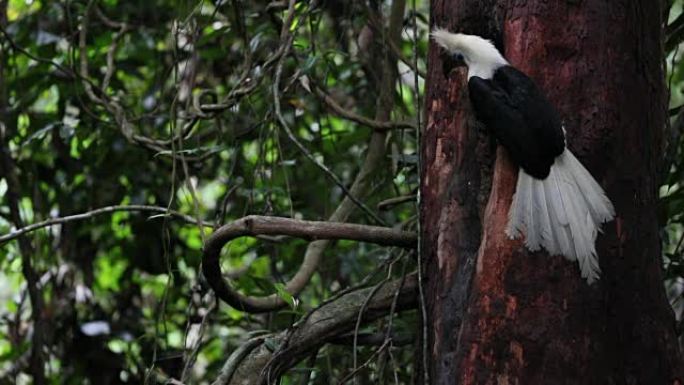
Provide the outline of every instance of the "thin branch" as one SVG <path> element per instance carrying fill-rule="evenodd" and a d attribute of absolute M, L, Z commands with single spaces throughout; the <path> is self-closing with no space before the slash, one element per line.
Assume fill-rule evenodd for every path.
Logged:
<path fill-rule="evenodd" d="M 109 86 L 110 82 L 115 70 L 114 61 L 114 57 L 118 48 L 118 44 L 120 40 L 128 30 L 126 23 L 121 23 L 121 27 L 120 27 L 118 32 L 115 33 L 109 48 L 107 52 L 106 59 L 106 69 L 104 77 L 102 83 L 101 88 L 105 93 Z"/>
<path fill-rule="evenodd" d="M 344 194 L 372 219 L 377 223 L 385 225 L 384 221 L 364 203 L 355 196 L 352 193 L 345 185 L 343 181 L 330 169 L 324 164 L 314 157 L 299 140 L 295 137 L 281 113 L 279 100 L 276 91 L 277 85 L 274 85 L 275 103 L 276 115 L 287 136 L 304 155 L 308 159 L 320 169 L 342 190 Z"/>
<path fill-rule="evenodd" d="M 62 65 L 56 62 L 49 59 L 43 58 L 35 55 L 30 52 L 17 44 L 12 38 L 9 33 L 5 30 L 3 26 L 0 26 L 0 32 L 13 49 L 35 61 L 40 63 L 47 64 L 54 67 L 63 74 L 72 79 L 80 79 L 94 87 L 96 87 L 96 85 L 86 78 L 81 77 L 81 75 L 70 68 Z"/>
<path fill-rule="evenodd" d="M 354 367 L 352 371 L 344 377 L 338 383 L 338 385 L 342 385 L 346 383 L 351 379 L 356 379 L 356 374 L 366 367 L 372 362 L 375 357 L 386 349 L 390 346 L 390 340 L 385 340 L 379 348 L 374 351 L 371 355 L 362 365 L 358 367 Z"/>
<path fill-rule="evenodd" d="M 385 131 L 383 130 L 402 129 L 416 129 L 416 127 L 413 123 L 407 122 L 377 121 L 355 113 L 344 108 L 321 88 L 317 86 L 313 88 L 313 89 L 318 97 L 337 115 L 343 118 L 361 125 L 378 130 Z"/>
<path fill-rule="evenodd" d="M 389 277 L 388 277 L 373 287 L 359 309 L 353 334 L 352 353 L 352 366 L 353 368 L 352 373 L 356 373 L 358 368 L 357 361 L 357 357 L 358 336 L 365 310 L 369 303 L 372 298 L 376 293 L 385 283 L 389 282 Z M 389 276 L 391 274 L 391 264 L 388 273 Z M 384 340 L 383 347 L 387 342 L 387 340 Z M 401 283 L 403 285 L 403 279 Z M 390 312 L 394 312 L 391 309 Z"/>
<path fill-rule="evenodd" d="M 261 345 L 267 336 L 258 336 L 260 337 L 251 338 L 232 353 L 228 358 L 221 369 L 219 375 L 213 383 L 212 381 L 212 385 L 227 385 L 231 379 L 234 373 L 245 358 L 248 355 L 255 349 Z"/>
<path fill-rule="evenodd" d="M 123 22 L 118 22 L 111 19 L 107 17 L 97 5 L 94 6 L 95 14 L 103 23 L 103 24 L 109 28 L 113 29 L 117 29 L 121 30 L 122 29 L 127 28 L 127 24 Z"/>
<path fill-rule="evenodd" d="M 386 332 L 374 333 L 360 333 L 357 335 L 356 344 L 358 346 L 381 346 L 388 338 L 391 339 L 393 346 L 401 346 L 410 345 L 415 342 L 416 336 L 410 333 L 400 333 L 395 331 L 389 332 L 389 338 Z M 351 346 L 354 342 L 355 333 L 348 333 L 330 340 L 330 343 L 340 345 Z"/>
<path fill-rule="evenodd" d="M 163 207 L 144 205 L 118 205 L 116 206 L 108 206 L 83 213 L 63 217 L 53 218 L 37 223 L 32 224 L 15 230 L 7 234 L 0 236 L 0 244 L 2 244 L 19 237 L 27 233 L 46 227 L 93 218 L 99 215 L 120 211 L 144 211 L 155 212 L 182 220 L 188 223 L 197 224 L 198 222 L 195 218 Z M 212 227 L 215 225 L 209 222 L 201 222 L 201 226 Z"/>
<path fill-rule="evenodd" d="M 682 39 L 684 39 L 684 13 L 678 16 L 675 20 L 666 27 L 665 32 L 665 52 L 669 52 L 681 43 Z"/>
<path fill-rule="evenodd" d="M 207 328 L 209 317 L 215 312 L 218 307 L 218 303 L 212 297 L 211 301 L 211 305 L 203 316 L 200 324 L 200 328 L 195 345 L 191 351 L 189 357 L 185 356 L 185 362 L 181 376 L 180 382 L 187 382 L 192 368 L 195 363 L 200 350 L 204 334 Z M 187 342 L 187 337 L 189 330 L 190 324 L 188 321 L 188 329 L 185 334 L 185 342 Z"/>
<path fill-rule="evenodd" d="M 402 54 L 400 49 L 396 43 L 392 40 L 388 40 L 387 42 L 392 51 L 393 55 L 399 60 L 412 70 L 416 76 L 425 79 L 427 78 L 427 74 L 423 71 L 418 68 L 417 60 L 412 61 L 407 58 Z"/>
<path fill-rule="evenodd" d="M 94 3 L 94 0 L 90 0 L 88 3 L 79 28 L 79 72 L 82 79 L 89 79 L 90 77 L 88 71 L 88 57 L 86 49 L 86 43 L 89 19 L 90 13 Z M 105 100 L 96 95 L 93 91 L 94 87 L 88 82 L 83 82 L 83 86 L 88 97 L 91 100 L 97 104 L 106 105 Z M 105 95 L 104 90 L 100 90 L 104 96 Z"/>
<path fill-rule="evenodd" d="M 667 127 L 666 143 L 665 150 L 661 159 L 659 175 L 659 183 L 666 181 L 672 166 L 676 160 L 679 147 L 680 139 L 684 131 L 684 109 L 681 109 L 678 113 L 676 118 L 672 124 Z"/>
<path fill-rule="evenodd" d="M 257 297 L 245 296 L 235 291 L 223 278 L 220 266 L 220 251 L 231 240 L 244 236 L 269 235 L 284 235 L 311 240 L 319 239 L 338 240 L 343 239 L 354 240 L 388 246 L 397 246 L 407 248 L 415 248 L 416 237 L 414 233 L 383 227 L 354 224 L 298 220 L 286 218 L 263 216 L 247 216 L 221 227 L 207 239 L 204 250 L 202 268 L 207 281 L 220 299 L 237 309 L 252 313 L 257 313 L 275 310 L 286 305 L 280 305 L 278 296 Z M 285 290 L 290 293 L 299 293 L 308 280 L 303 281 L 294 279 L 286 284 Z"/>
<path fill-rule="evenodd" d="M 377 204 L 377 209 L 381 211 L 388 210 L 398 205 L 409 202 L 416 202 L 417 195 L 413 194 L 414 195 L 408 195 L 396 197 L 388 199 L 382 201 Z"/>
<path fill-rule="evenodd" d="M 417 274 L 418 278 L 418 296 L 421 332 L 420 339 L 421 347 L 420 351 L 421 357 L 421 369 L 417 371 L 423 373 L 423 382 L 429 385 L 430 381 L 428 366 L 428 344 L 427 313 L 424 289 L 423 272 L 422 243 L 422 225 L 418 214 L 416 223 L 418 238 L 418 245 L 416 249 Z M 423 112 L 421 108 L 422 105 L 420 97 L 418 73 L 414 73 L 414 87 L 413 91 L 414 95 L 415 110 L 417 115 L 417 128 L 415 132 L 418 157 L 417 172 L 418 180 L 422 180 L 422 169 L 423 161 L 422 157 L 421 130 L 422 124 L 421 120 Z M 417 19 L 418 15 L 416 4 L 416 0 L 412 0 L 413 20 L 413 58 L 415 66 L 418 66 L 418 28 Z M 418 187 L 415 201 L 418 212 L 421 210 L 421 191 Z"/>

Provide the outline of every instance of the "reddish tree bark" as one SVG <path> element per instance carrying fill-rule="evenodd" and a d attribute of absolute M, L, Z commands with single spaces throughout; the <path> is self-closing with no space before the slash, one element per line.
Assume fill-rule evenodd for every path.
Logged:
<path fill-rule="evenodd" d="M 613 1 L 599 0 L 560 1 L 432 0 L 432 25 L 486 36 L 502 47 L 509 61 L 532 77 L 560 111 L 566 129 L 568 145 L 606 190 L 616 207 L 617 219 L 606 225 L 598 241 L 602 279 L 589 287 L 581 277 L 577 265 L 557 256 L 528 252 L 519 241 L 509 241 L 503 232 L 517 175 L 504 150 L 495 148 L 486 132 L 472 121 L 463 71 L 443 72 L 439 49 L 432 43 L 428 58 L 427 125 L 422 144 L 422 250 L 426 266 L 426 287 L 431 383 L 444 384 L 683 384 L 682 370 L 673 317 L 662 284 L 659 230 L 656 215 L 658 166 L 666 117 L 666 96 L 663 77 L 661 32 L 662 14 L 658 0 Z"/>

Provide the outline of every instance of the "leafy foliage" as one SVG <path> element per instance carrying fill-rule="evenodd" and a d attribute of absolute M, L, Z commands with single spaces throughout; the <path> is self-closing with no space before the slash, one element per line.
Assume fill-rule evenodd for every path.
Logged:
<path fill-rule="evenodd" d="M 309 152 L 349 186 L 361 166 L 372 129 L 333 114 L 314 90 L 319 87 L 345 109 L 373 119 L 377 108 L 380 75 L 376 60 L 389 49 L 381 39 L 387 20 L 372 24 L 373 4 L 339 1 L 297 2 L 291 29 L 295 36 L 291 53 L 282 60 L 282 76 L 277 84 L 275 54 L 281 45 L 280 37 L 288 6 L 282 2 L 154 0 L 145 2 L 12 0 L 0 3 L 0 125 L 3 145 L 14 164 L 0 174 L 0 235 L 20 227 L 10 212 L 15 203 L 24 225 L 110 206 L 148 205 L 171 209 L 195 220 L 220 225 L 250 213 L 326 220 L 344 197 L 342 190 L 289 140 L 277 119 L 274 98 L 278 98 L 284 119 Z M 152 383 L 171 378 L 208 383 L 216 377 L 227 355 L 256 332 L 282 330 L 336 292 L 359 282 L 379 265 L 396 264 L 396 251 L 342 240 L 326 251 L 324 264 L 303 293 L 294 298 L 282 284 L 297 271 L 307 243 L 280 239 L 276 243 L 243 237 L 226 247 L 222 261 L 225 271 L 250 265 L 233 283 L 242 293 L 262 295 L 275 293 L 287 301 L 291 309 L 266 317 L 254 317 L 226 306 L 218 306 L 199 273 L 202 244 L 214 229 L 154 212 L 117 211 L 47 227 L 26 234 L 32 248 L 29 258 L 40 280 L 27 283 L 19 243 L 14 239 L 0 246 L 0 376 L 17 383 L 27 379 L 33 325 L 27 285 L 38 285 L 45 304 L 38 310 L 46 323 L 43 353 L 50 382 L 82 384 Z M 415 206 L 409 202 L 379 212 L 374 207 L 384 199 L 416 193 L 416 132 L 398 129 L 389 135 L 389 152 L 365 202 L 389 224 L 410 229 L 415 225 Z M 407 13 L 400 53 L 423 68 L 427 47 L 426 2 L 417 1 L 414 18 Z M 326 384 L 347 375 L 352 364 L 349 346 L 324 348 L 313 362 L 312 383 Z M 415 122 L 417 100 L 423 86 L 402 62 L 390 120 Z M 412 355 L 394 348 L 385 374 L 366 369 L 360 375 L 409 379 Z M 394 325 L 410 330 L 416 325 L 410 313 Z M 301 369 L 284 377 L 285 384 L 300 381 Z M 349 221 L 370 222 L 359 209 Z M 359 363 L 368 358 L 374 349 L 360 348 Z M 413 41 L 413 20 L 418 20 L 418 41 Z M 378 282 L 384 274 L 375 274 L 368 284 Z M 402 255 L 403 264 L 414 264 L 408 255 Z M 383 4 L 379 15 L 389 13 Z"/>
<path fill-rule="evenodd" d="M 287 2 L 153 0 L 147 2 L 0 0 L 0 144 L 12 162 L 0 167 L 0 235 L 43 220 L 90 212 L 108 206 L 148 205 L 181 213 L 184 218 L 137 210 L 115 211 L 28 232 L 30 250 L 23 250 L 16 238 L 0 244 L 0 378 L 0 383 L 26 383 L 30 371 L 29 358 L 34 340 L 32 310 L 45 320 L 43 354 L 49 382 L 81 384 L 155 383 L 173 379 L 207 384 L 217 377 L 227 356 L 252 336 L 287 328 L 340 291 L 361 282 L 371 286 L 386 277 L 396 277 L 415 267 L 413 256 L 395 250 L 340 240 L 325 252 L 324 261 L 302 294 L 292 296 L 283 285 L 297 270 L 308 244 L 304 240 L 240 238 L 226 246 L 222 260 L 224 271 L 243 271 L 231 281 L 240 292 L 253 295 L 277 294 L 289 308 L 267 316 L 253 316 L 217 303 L 199 273 L 202 243 L 216 227 L 197 225 L 200 220 L 217 226 L 251 213 L 317 220 L 327 219 L 344 198 L 344 192 L 288 138 L 277 115 L 277 99 L 284 121 L 314 158 L 325 165 L 348 186 L 353 182 L 363 163 L 372 129 L 334 113 L 316 90 L 321 89 L 346 111 L 375 120 L 383 75 L 379 62 L 391 51 L 384 37 L 392 3 L 333 0 L 296 3 L 291 25 L 287 25 Z M 665 133 L 670 146 L 661 191 L 665 277 L 680 320 L 684 275 L 684 189 L 682 89 L 684 70 L 681 59 L 682 1 L 672 1 L 666 39 L 673 127 Z M 389 198 L 414 195 L 418 182 L 415 131 L 397 129 L 390 132 L 381 172 L 376 173 L 365 203 L 389 225 L 415 230 L 416 211 L 411 199 L 378 211 L 376 205 Z M 409 1 L 403 31 L 390 121 L 416 124 L 424 82 L 408 67 L 416 63 L 422 72 L 427 48 L 427 1 Z M 283 378 L 284 384 L 297 383 L 306 375 L 312 384 L 328 384 L 348 378 L 354 363 L 349 345 L 329 345 Z M 358 347 L 358 363 L 368 363 L 357 375 L 379 383 L 412 381 L 414 359 L 409 349 Z M 395 332 L 411 335 L 419 321 L 413 312 L 362 327 L 360 332 L 384 332 L 389 323 Z M 288 28 L 294 35 L 291 52 L 280 62 L 281 33 Z M 44 303 L 38 309 L 32 308 L 28 285 L 38 286 Z M 350 222 L 373 223 L 369 216 L 357 209 Z M 39 280 L 27 281 L 26 257 Z M 22 223 L 12 216 L 16 207 Z"/>

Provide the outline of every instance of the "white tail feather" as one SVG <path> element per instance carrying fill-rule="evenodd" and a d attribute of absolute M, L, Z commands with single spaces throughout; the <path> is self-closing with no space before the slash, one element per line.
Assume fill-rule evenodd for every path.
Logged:
<path fill-rule="evenodd" d="M 524 231 L 523 215 L 522 212 L 528 210 L 526 209 L 527 199 L 526 194 L 531 191 L 526 187 L 523 187 L 523 184 L 527 183 L 525 176 L 530 177 L 526 174 L 524 175 L 520 171 L 518 178 L 516 188 L 516 192 L 513 198 L 511 206 L 508 215 L 508 223 L 506 231 L 506 234 L 512 239 L 518 238 Z"/>
<path fill-rule="evenodd" d="M 565 209 L 560 192 L 560 182 L 553 167 L 548 177 L 549 183 L 542 183 L 546 191 L 547 203 L 551 219 L 552 226 L 552 230 L 556 244 L 554 245 L 556 250 L 553 253 L 549 248 L 547 251 L 552 254 L 560 254 L 566 256 L 571 255 L 575 252 L 571 245 L 571 236 L 569 232 L 567 217 L 565 214 Z"/>
<path fill-rule="evenodd" d="M 573 261 L 577 260 L 583 277 L 591 284 L 599 278 L 600 270 L 595 248 L 595 241 L 602 223 L 614 219 L 614 209 L 612 204 L 600 186 L 570 151 L 566 149 L 561 155 L 557 157 L 548 177 L 543 180 L 533 178 L 521 169 L 518 176 L 518 180 L 510 211 L 506 234 L 511 238 L 516 238 L 525 233 L 525 245 L 530 251 L 535 251 L 542 247 L 553 255 L 560 254 Z"/>
<path fill-rule="evenodd" d="M 571 174 L 585 199 L 595 223 L 601 223 L 609 221 L 614 217 L 614 209 L 612 204 L 599 185 L 588 171 L 583 166 L 579 161 L 570 151 L 566 150 L 560 160 L 562 161 L 564 166 L 573 170 Z"/>
<path fill-rule="evenodd" d="M 539 211 L 535 199 L 535 195 L 536 187 L 533 179 L 530 177 L 522 187 L 528 189 L 526 208 L 523 212 L 523 218 L 526 232 L 525 243 L 528 248 L 532 251 L 536 251 L 540 249 L 541 238 L 540 233 Z"/>
<path fill-rule="evenodd" d="M 535 183 L 533 186 L 533 193 L 536 215 L 537 220 L 536 222 L 538 226 L 542 245 L 548 244 L 552 237 L 552 228 L 549 214 L 546 202 L 545 191 L 543 184 L 539 184 Z"/>

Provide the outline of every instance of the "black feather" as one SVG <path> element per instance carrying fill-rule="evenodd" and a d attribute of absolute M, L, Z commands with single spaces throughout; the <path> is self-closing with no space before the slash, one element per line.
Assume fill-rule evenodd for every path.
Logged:
<path fill-rule="evenodd" d="M 477 118 L 488 127 L 491 132 L 508 151 L 512 159 L 530 175 L 538 179 L 545 179 L 548 175 L 555 158 L 563 152 L 565 143 L 561 122 L 557 111 L 529 77 L 511 66 L 503 66 L 495 71 L 492 79 L 485 79 L 475 76 L 471 77 L 468 84 L 471 102 Z"/>

